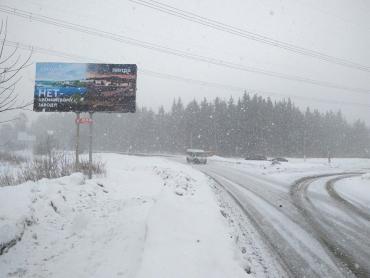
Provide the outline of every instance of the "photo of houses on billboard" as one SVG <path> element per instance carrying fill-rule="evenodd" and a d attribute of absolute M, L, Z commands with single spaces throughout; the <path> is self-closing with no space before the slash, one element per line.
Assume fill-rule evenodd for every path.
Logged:
<path fill-rule="evenodd" d="M 87 64 L 81 63 L 36 63 L 36 78 L 34 96 L 34 111 L 57 112 L 66 112 L 70 111 L 77 112 L 135 112 L 136 106 L 136 89 L 137 67 L 133 64 L 95 64 L 91 63 Z"/>

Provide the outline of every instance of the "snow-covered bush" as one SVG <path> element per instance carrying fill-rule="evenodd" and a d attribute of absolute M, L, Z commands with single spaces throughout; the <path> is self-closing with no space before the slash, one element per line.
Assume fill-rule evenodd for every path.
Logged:
<path fill-rule="evenodd" d="M 97 160 L 93 160 L 92 169 L 92 173 L 98 175 L 104 175 L 106 174 L 105 163 L 104 163 L 101 161 Z M 88 175 L 89 167 L 89 161 L 84 159 L 79 162 L 79 171 L 85 174 L 86 175 Z"/>
<path fill-rule="evenodd" d="M 18 174 L 5 173 L 0 175 L 0 186 L 4 186 L 20 184 L 29 181 L 36 181 L 45 178 L 57 178 L 70 175 L 74 172 L 76 172 L 75 163 L 73 156 L 65 152 L 52 151 L 49 155 L 38 157 L 26 164 L 21 166 L 17 173 Z M 102 162 L 95 159 L 92 166 L 92 173 L 98 175 L 105 175 L 105 164 Z M 81 160 L 79 164 L 79 169 L 76 170 L 87 175 L 89 168 L 89 162 L 86 160 Z"/>

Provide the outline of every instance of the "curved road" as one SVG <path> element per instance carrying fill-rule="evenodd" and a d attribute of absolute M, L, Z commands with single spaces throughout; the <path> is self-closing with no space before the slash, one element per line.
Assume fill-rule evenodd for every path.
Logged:
<path fill-rule="evenodd" d="M 370 277 L 370 212 L 355 206 L 343 199 L 335 190 L 335 182 L 340 179 L 351 177 L 360 173 L 342 173 L 303 178 L 292 185 L 270 179 L 264 176 L 248 172 L 239 167 L 229 166 L 225 163 L 218 163 L 212 162 L 205 166 L 197 166 L 198 169 L 211 177 L 229 192 L 239 204 L 274 251 L 291 277 Z"/>

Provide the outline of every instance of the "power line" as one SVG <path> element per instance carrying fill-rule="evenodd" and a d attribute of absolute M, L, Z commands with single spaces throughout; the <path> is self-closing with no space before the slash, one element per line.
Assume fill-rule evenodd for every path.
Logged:
<path fill-rule="evenodd" d="M 92 60 L 91 58 L 78 55 L 76 55 L 64 52 L 39 47 L 20 43 L 21 42 L 16 42 L 8 40 L 4 41 L 5 40 L 0 40 L 0 44 L 4 43 L 5 45 L 16 48 L 20 49 L 37 53 L 45 54 L 53 56 L 56 56 L 69 59 L 76 60 L 84 61 L 88 60 Z M 98 60 L 93 60 L 98 62 L 100 61 Z"/>
<path fill-rule="evenodd" d="M 311 101 L 313 102 L 333 104 L 357 106 L 370 107 L 363 103 L 347 102 L 343 102 L 323 99 L 308 97 L 294 95 L 290 95 L 267 91 L 256 90 L 246 89 L 241 87 L 206 81 L 194 79 L 176 75 L 159 72 L 143 68 L 139 68 L 139 72 L 145 75 L 153 77 L 158 78 L 175 81 L 179 81 L 185 83 L 220 89 L 228 90 L 237 92 L 241 92 L 245 91 L 256 94 L 261 94 L 274 95 L 278 97 L 291 98 Z M 99 59 L 94 59 L 87 57 L 82 56 L 59 51 L 39 47 L 30 45 L 23 44 L 18 42 L 0 40 L 0 43 L 5 43 L 5 45 L 29 51 L 65 58 L 69 58 L 74 60 L 78 60 L 84 62 L 89 61 L 104 62 Z"/>
<path fill-rule="evenodd" d="M 271 95 L 279 97 L 300 99 L 303 100 L 330 104 L 347 105 L 360 106 L 369 108 L 369 105 L 363 103 L 349 102 L 344 102 L 332 100 L 323 99 L 308 97 L 294 95 L 290 95 L 284 94 L 268 91 L 247 89 L 240 87 L 205 81 L 182 77 L 170 74 L 166 74 L 148 70 L 143 69 L 139 72 L 141 72 L 147 75 L 152 76 L 159 78 L 189 83 L 198 84 L 198 85 L 230 90 L 231 91 L 235 91 L 239 92 L 244 91 L 255 94 L 261 94 Z"/>
<path fill-rule="evenodd" d="M 304 1 L 298 0 L 293 0 L 294 4 L 304 6 L 310 9 L 323 14 L 326 16 L 329 16 L 341 21 L 352 25 L 361 28 L 370 29 L 370 26 L 366 25 L 362 25 L 358 23 L 347 18 L 332 12 L 333 11 L 326 10 L 328 9 L 319 8 L 310 4 L 308 4 Z"/>
<path fill-rule="evenodd" d="M 62 20 L 28 12 L 14 8 L 0 5 L 0 12 L 2 12 L 42 23 L 51 25 L 62 28 L 80 32 L 86 34 L 112 40 L 118 42 L 142 47 L 143 48 L 168 54 L 184 58 L 233 69 L 282 79 L 310 84 L 328 88 L 343 90 L 364 94 L 369 94 L 370 89 L 357 88 L 341 85 L 334 83 L 312 79 L 304 77 L 286 74 L 242 65 L 231 62 L 200 55 L 189 52 L 183 51 L 152 43 L 105 31 L 82 25 L 72 23 Z"/>
<path fill-rule="evenodd" d="M 167 14 L 193 22 L 221 31 L 234 35 L 252 40 L 298 54 L 311 57 L 323 61 L 347 67 L 367 72 L 370 72 L 370 67 L 363 65 L 341 58 L 336 57 L 317 51 L 302 47 L 289 43 L 274 39 L 273 38 L 256 33 L 236 27 L 195 14 L 154 0 L 127 0 L 129 1 Z"/>

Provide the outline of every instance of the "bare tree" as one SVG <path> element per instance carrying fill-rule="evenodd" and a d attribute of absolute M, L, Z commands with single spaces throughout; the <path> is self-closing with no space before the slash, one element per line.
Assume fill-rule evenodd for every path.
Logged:
<path fill-rule="evenodd" d="M 3 112 L 15 110 L 21 110 L 25 109 L 30 106 L 33 102 L 25 102 L 24 100 L 20 100 L 18 95 L 15 90 L 16 86 L 19 82 L 21 80 L 20 71 L 30 65 L 29 63 L 32 54 L 32 50 L 27 59 L 22 61 L 21 56 L 18 52 L 18 46 L 14 47 L 12 51 L 5 48 L 10 44 L 7 44 L 7 20 L 1 20 L 0 33 L 0 113 Z M 18 119 L 14 118 L 2 122 L 7 122 Z"/>

